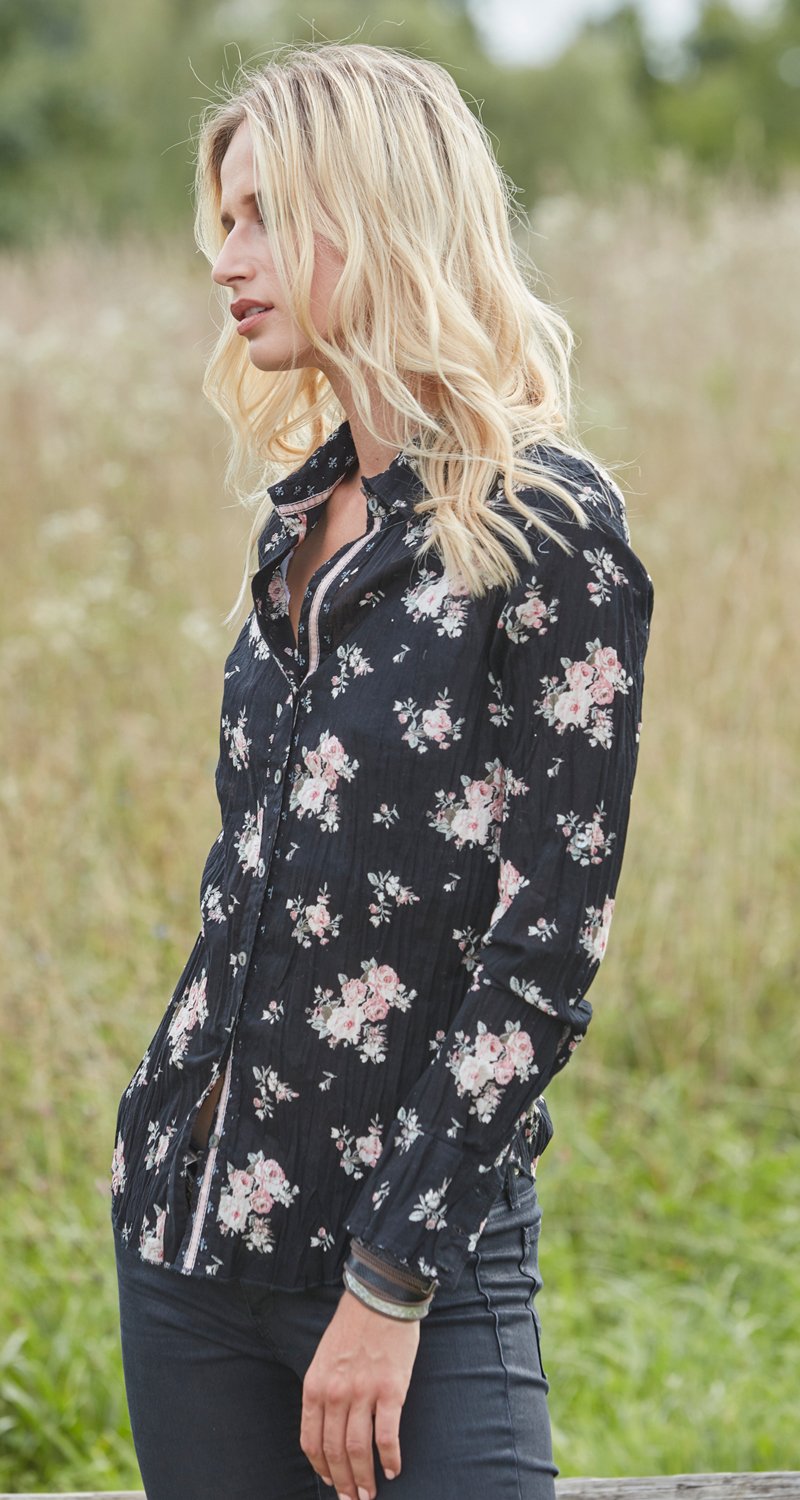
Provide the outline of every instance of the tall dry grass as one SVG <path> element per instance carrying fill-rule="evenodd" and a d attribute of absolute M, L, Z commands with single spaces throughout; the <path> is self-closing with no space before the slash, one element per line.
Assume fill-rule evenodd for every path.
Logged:
<path fill-rule="evenodd" d="M 558 1459 L 563 1474 L 800 1466 L 794 1406 L 800 1366 L 797 931 L 798 594 L 800 535 L 797 524 L 800 194 L 764 201 L 730 188 L 688 203 L 665 187 L 659 197 L 633 188 L 613 214 L 566 199 L 541 204 L 530 250 L 580 337 L 577 360 L 588 439 L 603 458 L 623 462 L 633 540 L 656 585 L 639 767 L 613 940 L 591 995 L 596 1011 L 589 1038 L 547 1094 L 557 1131 L 540 1168 L 543 1341 Z M 236 634 L 219 623 L 235 595 L 248 520 L 221 492 L 225 436 L 199 391 L 209 338 L 209 273 L 186 243 L 144 240 L 113 250 L 73 243 L 38 260 L 23 252 L 3 259 L 7 311 L 0 326 L 3 511 L 0 670 L 2 721 L 0 909 L 4 936 L 0 1156 L 3 1177 L 0 1372 L 1 1483 L 20 1488 L 136 1484 L 117 1350 L 108 1179 L 116 1101 L 157 1022 L 196 930 L 201 861 L 218 827 L 213 781 L 223 660 Z"/>

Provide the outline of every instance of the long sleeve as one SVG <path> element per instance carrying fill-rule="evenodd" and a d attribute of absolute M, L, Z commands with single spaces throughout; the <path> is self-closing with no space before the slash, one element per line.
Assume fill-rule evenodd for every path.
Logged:
<path fill-rule="evenodd" d="M 620 492 L 589 493 L 590 527 L 558 524 L 576 547 L 571 556 L 552 541 L 533 540 L 534 561 L 520 563 L 520 582 L 503 594 L 488 658 L 487 697 L 474 711 L 488 713 L 495 728 L 503 801 L 496 846 L 497 902 L 480 944 L 473 979 L 442 1041 L 390 1124 L 382 1152 L 345 1224 L 350 1233 L 445 1287 L 454 1286 L 499 1191 L 510 1147 L 529 1109 L 586 1034 L 593 1010 L 586 995 L 606 950 L 627 832 L 641 727 L 645 659 L 653 604 L 653 581 L 632 549 Z"/>

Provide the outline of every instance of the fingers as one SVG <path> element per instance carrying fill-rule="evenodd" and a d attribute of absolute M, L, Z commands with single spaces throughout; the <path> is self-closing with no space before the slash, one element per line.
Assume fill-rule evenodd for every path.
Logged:
<path fill-rule="evenodd" d="M 327 1468 L 323 1446 L 323 1432 L 324 1404 L 307 1377 L 304 1384 L 302 1406 L 300 1436 L 300 1445 L 312 1466 L 327 1485 L 331 1483 L 331 1477 Z"/>
<path fill-rule="evenodd" d="M 356 1489 L 350 1492 L 355 1500 L 356 1494 L 359 1500 L 375 1500 L 376 1490 L 373 1457 L 373 1419 L 371 1406 L 362 1403 L 352 1405 L 347 1418 L 346 1437 L 346 1450 Z"/>
<path fill-rule="evenodd" d="M 349 1402 L 345 1396 L 331 1395 L 330 1387 L 324 1410 L 323 1445 L 325 1466 L 338 1495 L 356 1500 L 357 1488 L 351 1465 L 347 1442 Z"/>
<path fill-rule="evenodd" d="M 374 1433 L 382 1467 L 387 1478 L 394 1478 L 401 1472 L 401 1458 L 399 1432 L 402 1404 L 395 1399 L 391 1400 L 379 1397 L 375 1409 Z"/>
<path fill-rule="evenodd" d="M 377 1492 L 373 1452 L 373 1411 L 365 1402 L 349 1404 L 347 1398 L 333 1396 L 329 1390 L 324 1403 L 307 1390 L 304 1395 L 300 1440 L 302 1448 L 314 1468 L 326 1484 L 333 1485 L 340 1496 L 353 1500 L 375 1500 Z M 399 1431 L 401 1406 L 395 1401 L 379 1400 L 374 1415 L 374 1438 L 386 1478 L 394 1478 L 401 1470 Z"/>

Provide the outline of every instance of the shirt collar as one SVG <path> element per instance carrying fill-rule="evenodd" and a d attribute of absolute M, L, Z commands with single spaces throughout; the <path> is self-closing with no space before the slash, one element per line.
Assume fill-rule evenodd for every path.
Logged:
<path fill-rule="evenodd" d="M 346 418 L 298 469 L 267 489 L 277 510 L 284 516 L 297 513 L 310 500 L 328 490 L 340 479 L 357 467 L 358 459 L 349 422 Z M 400 451 L 384 471 L 369 478 L 362 476 L 362 483 L 367 496 L 369 511 L 411 513 L 415 502 L 422 495 L 424 487 L 404 453 Z"/>

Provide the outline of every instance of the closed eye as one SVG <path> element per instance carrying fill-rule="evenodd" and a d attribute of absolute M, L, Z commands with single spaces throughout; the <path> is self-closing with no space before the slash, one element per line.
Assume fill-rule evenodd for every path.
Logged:
<path fill-rule="evenodd" d="M 265 226 L 258 207 L 257 200 L 254 194 L 248 194 L 243 201 L 247 206 L 252 206 L 256 222 L 262 227 L 266 227 Z M 234 220 L 231 215 L 227 213 L 223 213 L 220 217 L 220 222 L 222 227 L 227 235 L 234 226 Z"/>

